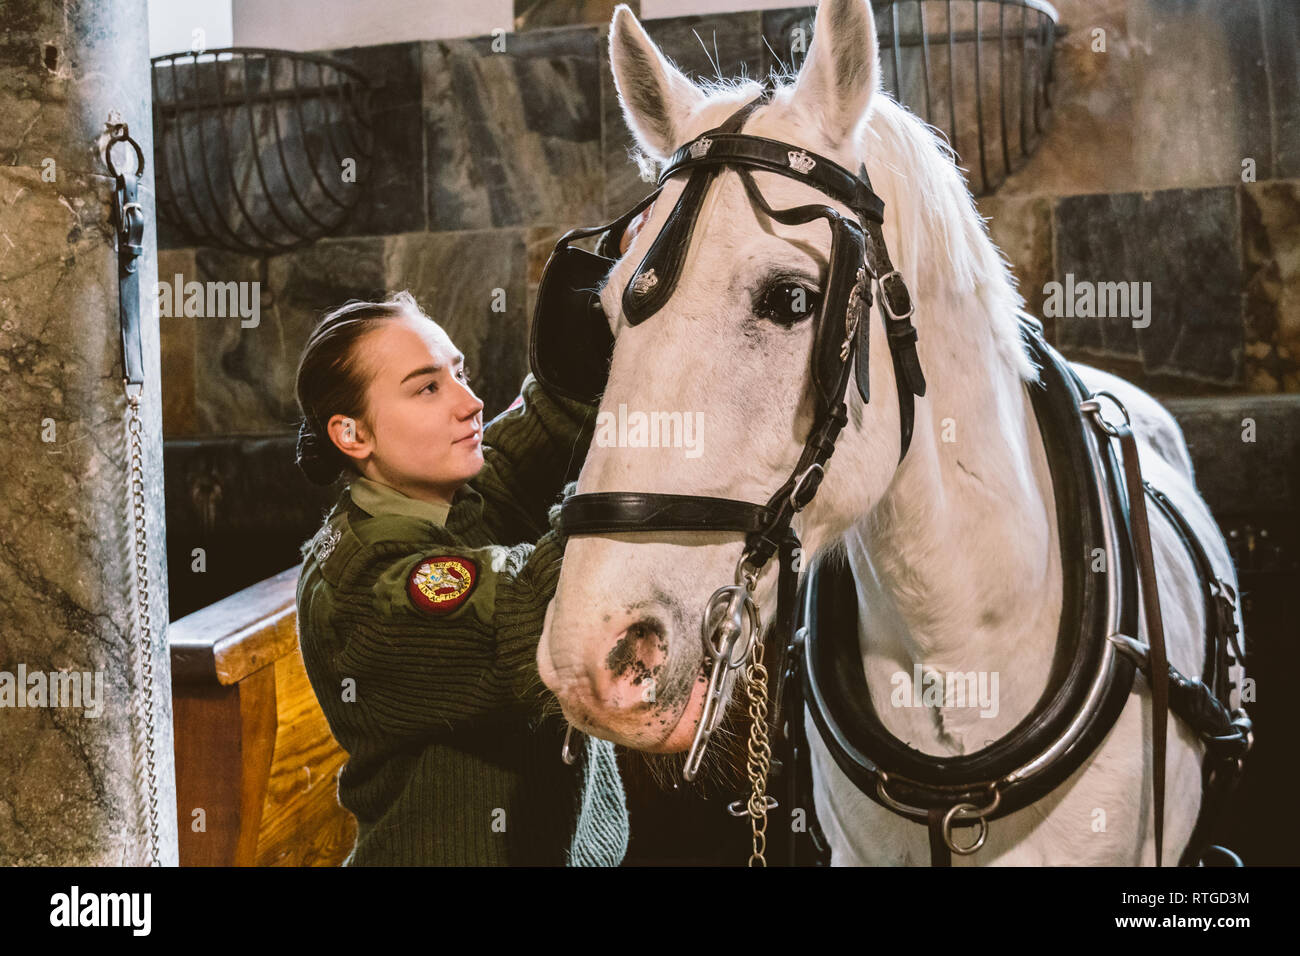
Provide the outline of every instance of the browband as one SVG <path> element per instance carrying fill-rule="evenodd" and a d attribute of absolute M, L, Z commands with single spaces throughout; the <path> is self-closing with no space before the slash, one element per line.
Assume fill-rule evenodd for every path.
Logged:
<path fill-rule="evenodd" d="M 743 134 L 713 132 L 704 134 L 674 152 L 658 181 L 660 187 L 672 175 L 702 167 L 722 165 L 748 166 L 776 173 L 805 182 L 845 204 L 864 220 L 883 223 L 884 203 L 864 181 L 831 160 L 804 149 L 790 149 L 788 144 L 766 138 Z"/>

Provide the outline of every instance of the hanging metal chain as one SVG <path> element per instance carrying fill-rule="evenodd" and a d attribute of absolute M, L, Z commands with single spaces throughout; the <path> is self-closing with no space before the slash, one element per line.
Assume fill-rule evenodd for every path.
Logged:
<path fill-rule="evenodd" d="M 121 329 L 123 384 L 129 410 L 130 460 L 129 464 L 135 538 L 137 614 L 141 637 L 141 687 L 145 712 L 144 743 L 148 781 L 148 818 L 151 866 L 160 866 L 157 770 L 154 749 L 154 713 L 153 632 L 150 611 L 146 507 L 144 495 L 142 424 L 139 405 L 144 389 L 143 345 L 141 328 L 140 267 L 144 251 L 145 216 L 138 192 L 145 165 L 143 149 L 130 135 L 128 126 L 117 111 L 112 111 L 106 125 L 109 136 L 103 147 L 103 159 L 114 179 L 113 206 L 114 248 L 118 257 L 119 319 Z M 131 148 L 136 159 L 134 171 L 119 170 L 112 156 L 113 146 L 122 142 Z"/>
<path fill-rule="evenodd" d="M 148 780 L 150 859 L 150 866 L 160 866 L 157 775 L 154 750 L 153 651 L 153 635 L 150 612 L 146 516 L 143 475 L 142 426 L 139 410 L 140 390 L 133 390 L 128 386 L 127 394 L 130 412 L 128 427 L 130 435 L 130 479 L 134 511 L 137 610 L 141 634 L 142 680 L 145 720 L 144 742 Z"/>
<path fill-rule="evenodd" d="M 753 849 L 748 866 L 767 865 L 765 860 L 767 813 L 767 778 L 771 762 L 771 752 L 768 736 L 767 720 L 768 704 L 767 671 L 762 662 L 764 647 L 762 639 L 755 641 L 750 662 L 746 673 L 751 723 L 747 762 L 747 772 L 752 785 L 752 791 L 748 806 L 753 837 Z"/>

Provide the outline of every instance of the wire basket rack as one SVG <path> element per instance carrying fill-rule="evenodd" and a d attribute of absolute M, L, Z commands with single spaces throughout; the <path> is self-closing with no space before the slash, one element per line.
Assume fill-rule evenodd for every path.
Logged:
<path fill-rule="evenodd" d="M 152 59 L 156 185 L 160 218 L 178 230 L 186 244 L 222 248 L 249 254 L 273 254 L 298 248 L 346 227 L 370 179 L 374 140 L 370 117 L 372 85 L 364 74 L 339 60 L 321 55 L 247 47 L 163 55 Z"/>
<path fill-rule="evenodd" d="M 944 133 L 966 171 L 972 192 L 978 196 L 993 192 L 1028 160 L 1040 143 L 1050 113 L 1055 41 L 1066 32 L 1054 7 L 1045 0 L 876 0 L 875 6 L 883 85 L 896 99 Z"/>

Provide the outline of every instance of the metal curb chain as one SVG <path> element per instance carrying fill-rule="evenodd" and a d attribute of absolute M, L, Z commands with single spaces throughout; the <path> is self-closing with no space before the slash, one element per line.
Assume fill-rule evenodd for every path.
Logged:
<path fill-rule="evenodd" d="M 138 617 L 141 630 L 142 680 L 145 714 L 145 753 L 148 778 L 150 866 L 160 866 L 157 774 L 154 749 L 153 652 L 153 635 L 150 614 L 146 517 L 143 482 L 142 423 L 139 412 L 140 396 L 139 389 L 133 395 L 128 387 L 130 450 L 130 480 L 133 499 Z"/>
<path fill-rule="evenodd" d="M 753 851 L 747 865 L 767 865 L 765 861 L 767 813 L 766 783 L 771 761 L 771 751 L 768 738 L 767 721 L 768 702 L 767 671 L 762 662 L 764 647 L 761 639 L 755 642 L 746 676 L 751 722 L 747 761 L 747 772 L 752 784 L 752 792 L 748 807 L 752 829 Z"/>

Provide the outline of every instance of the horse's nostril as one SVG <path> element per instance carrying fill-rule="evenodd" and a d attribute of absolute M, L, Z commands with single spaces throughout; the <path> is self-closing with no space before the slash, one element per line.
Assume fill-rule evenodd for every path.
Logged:
<path fill-rule="evenodd" d="M 647 615 L 628 626 L 605 658 L 604 664 L 612 680 L 641 688 L 654 681 L 668 655 L 667 629 L 659 618 Z"/>

